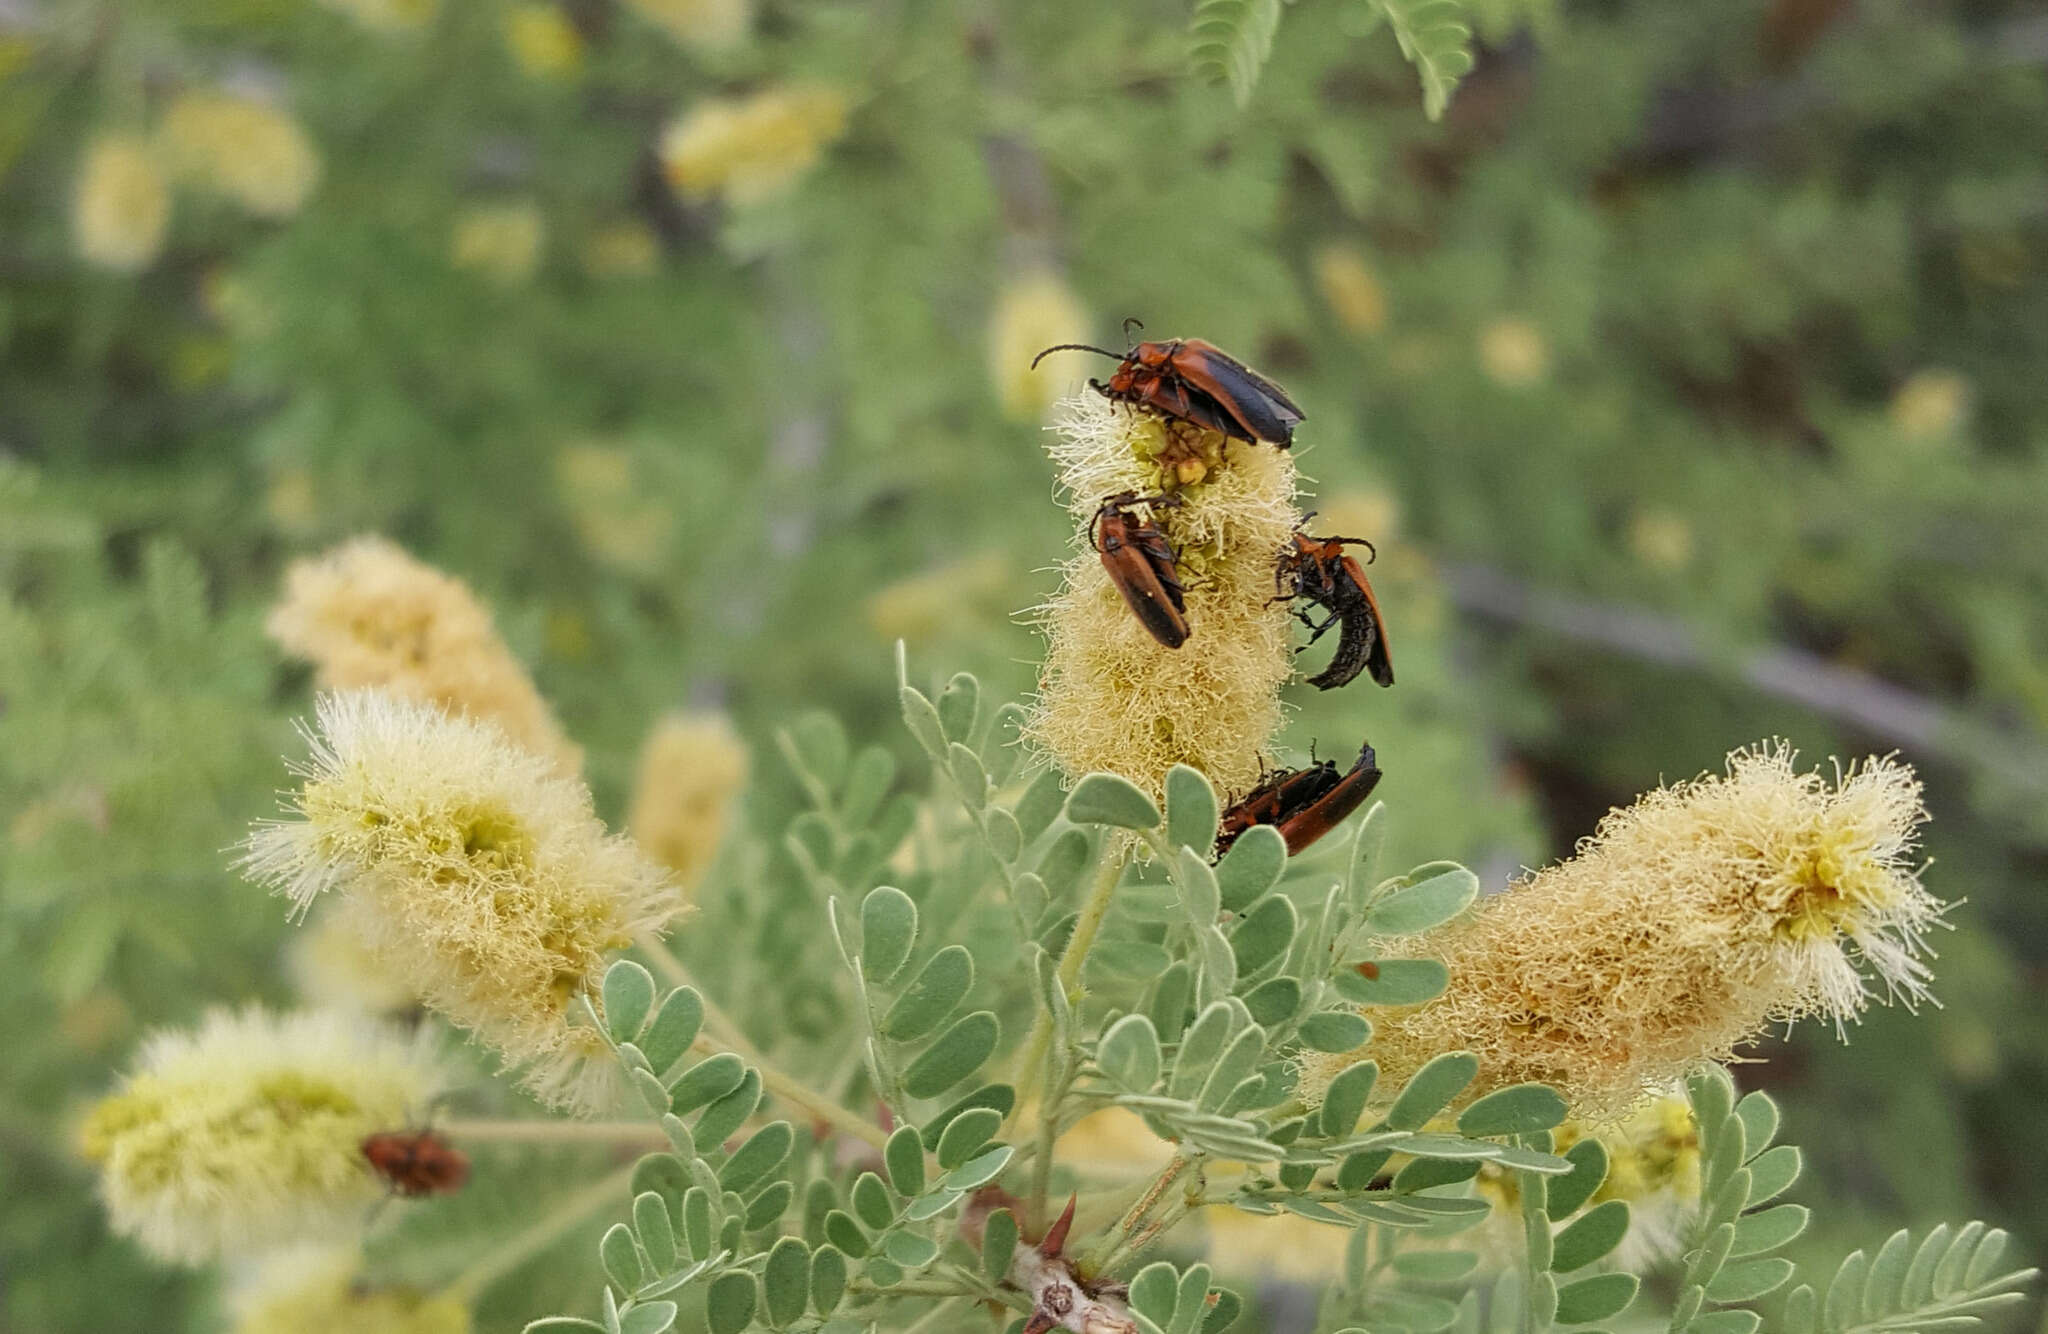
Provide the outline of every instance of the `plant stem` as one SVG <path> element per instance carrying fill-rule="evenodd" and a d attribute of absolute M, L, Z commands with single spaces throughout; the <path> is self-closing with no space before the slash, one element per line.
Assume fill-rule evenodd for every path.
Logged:
<path fill-rule="evenodd" d="M 440 1121 L 438 1129 L 454 1141 L 472 1143 L 585 1143 L 664 1146 L 667 1140 L 658 1128 L 645 1122 L 599 1121 L 584 1122 L 552 1119 L 477 1118 Z"/>
<path fill-rule="evenodd" d="M 552 1204 L 538 1221 L 502 1244 L 489 1249 L 441 1290 L 439 1296 L 470 1307 L 489 1286 L 545 1249 L 607 1202 L 622 1197 L 630 1185 L 633 1167 L 628 1164 L 578 1192 Z"/>
<path fill-rule="evenodd" d="M 850 1111 L 753 1053 L 737 1050 L 708 1035 L 700 1035 L 692 1049 L 712 1055 L 731 1049 L 759 1071 L 763 1085 L 768 1091 L 802 1109 L 835 1129 L 858 1138 L 879 1150 L 887 1145 L 888 1136 L 880 1127 Z"/>
<path fill-rule="evenodd" d="M 1075 984 L 1108 910 L 1130 854 L 1127 847 L 1106 853 L 1088 898 L 1082 906 L 1058 966 L 1057 980 L 1071 1001 Z M 1052 1013 L 1042 1003 L 1030 1034 L 1022 1048 L 1012 1081 L 1018 1091 L 1016 1104 L 999 1135 L 1012 1138 L 1032 1094 L 1036 1092 L 1052 1033 Z M 1054 1120 L 1057 1108 L 1049 1107 L 1038 1109 L 1042 1120 Z"/>

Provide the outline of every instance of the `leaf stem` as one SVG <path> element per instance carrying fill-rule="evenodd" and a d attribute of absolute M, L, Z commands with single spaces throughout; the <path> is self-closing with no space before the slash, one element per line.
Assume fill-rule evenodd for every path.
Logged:
<path fill-rule="evenodd" d="M 1083 904 L 1058 965 L 1056 980 L 1071 1000 L 1082 967 L 1113 901 L 1114 892 L 1131 855 L 1127 846 L 1106 852 L 1087 900 Z M 1026 1109 L 1030 1095 L 1036 1092 L 1052 1035 L 1053 1020 L 1051 1010 L 1041 1003 L 1031 1031 L 1021 1050 L 1012 1081 L 1018 1091 L 1017 1102 L 1000 1134 L 1005 1138 L 1012 1137 Z M 1049 1106 L 1039 1109 L 1041 1120 L 1055 1121 L 1058 1108 Z"/>
<path fill-rule="evenodd" d="M 439 1296 L 469 1307 L 494 1282 L 516 1269 L 547 1248 L 606 1202 L 621 1197 L 630 1186 L 633 1165 L 624 1166 L 549 1207 L 540 1219 L 504 1243 L 490 1248 L 440 1290 Z"/>
<path fill-rule="evenodd" d="M 468 1143 L 587 1143 L 664 1146 L 667 1141 L 658 1128 L 643 1122 L 609 1121 L 577 1121 L 535 1118 L 476 1118 L 472 1119 L 443 1119 L 437 1128 L 452 1140 Z"/>

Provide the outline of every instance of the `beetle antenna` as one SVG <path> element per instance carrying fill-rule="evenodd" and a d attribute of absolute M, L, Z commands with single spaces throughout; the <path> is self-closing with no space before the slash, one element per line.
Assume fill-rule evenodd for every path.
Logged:
<path fill-rule="evenodd" d="M 1368 539 L 1349 537 L 1329 537 L 1316 540 L 1346 544 L 1364 545 L 1368 550 L 1369 554 L 1368 564 L 1376 560 L 1376 546 Z"/>
<path fill-rule="evenodd" d="M 1127 317 L 1123 322 L 1123 333 L 1128 341 L 1133 327 L 1142 331 L 1145 327 L 1142 321 L 1134 317 Z"/>
<path fill-rule="evenodd" d="M 1111 351 L 1090 345 L 1076 343 L 1055 345 L 1042 350 L 1032 361 L 1031 368 L 1035 369 L 1044 356 L 1063 350 L 1079 350 L 1093 352 L 1120 360 L 1125 359 L 1125 354 Z"/>

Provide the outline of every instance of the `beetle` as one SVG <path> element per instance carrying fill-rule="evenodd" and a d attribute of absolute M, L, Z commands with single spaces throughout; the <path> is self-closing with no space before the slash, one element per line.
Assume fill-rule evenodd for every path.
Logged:
<path fill-rule="evenodd" d="M 1268 824 L 1278 828 L 1290 855 L 1299 854 L 1337 826 L 1365 801 L 1382 777 L 1372 745 L 1366 743 L 1351 768 L 1340 774 L 1334 761 L 1318 761 L 1303 769 L 1280 771 L 1224 812 L 1214 854 L 1219 859 L 1243 832 L 1255 825 Z"/>
<path fill-rule="evenodd" d="M 1180 420 L 1248 443 L 1263 442 L 1290 449 L 1294 426 L 1305 419 L 1300 409 L 1280 387 L 1205 340 L 1188 338 L 1136 343 L 1123 355 L 1088 344 L 1061 344 L 1043 349 L 1033 361 L 1034 369 L 1043 357 L 1060 350 L 1080 350 L 1116 358 L 1121 363 L 1106 383 L 1091 379 L 1088 383 L 1107 398 L 1146 406 L 1172 420 Z M 1140 321 L 1126 320 L 1126 335 L 1132 327 L 1144 328 Z"/>
<path fill-rule="evenodd" d="M 469 1177 L 469 1157 L 431 1129 L 417 1131 L 387 1131 L 374 1133 L 361 1140 L 360 1150 L 372 1169 L 390 1184 L 393 1193 L 408 1198 L 451 1193 L 461 1188 Z"/>
<path fill-rule="evenodd" d="M 1132 510 L 1141 505 L 1156 507 L 1181 503 L 1176 498 L 1160 496 L 1144 497 L 1128 490 L 1104 500 L 1090 525 L 1090 539 L 1108 575 L 1137 620 L 1164 647 L 1175 650 L 1188 640 L 1190 629 L 1185 616 L 1184 592 L 1176 567 L 1176 555 L 1156 521 L 1139 518 Z"/>
<path fill-rule="evenodd" d="M 1380 687 L 1389 687 L 1394 682 L 1383 617 L 1360 563 L 1343 550 L 1346 544 L 1362 545 L 1372 551 L 1372 544 L 1364 539 L 1339 537 L 1317 538 L 1297 531 L 1276 565 L 1276 589 L 1281 600 L 1305 599 L 1330 613 L 1319 625 L 1304 610 L 1296 613 L 1311 630 L 1311 645 L 1334 624 L 1341 626 L 1338 649 L 1325 670 L 1307 680 L 1324 691 L 1350 683 L 1364 669 Z"/>

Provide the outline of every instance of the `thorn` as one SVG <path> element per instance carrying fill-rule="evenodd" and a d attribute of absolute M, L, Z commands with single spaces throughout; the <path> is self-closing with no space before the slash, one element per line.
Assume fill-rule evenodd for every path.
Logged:
<path fill-rule="evenodd" d="M 1038 1246 L 1040 1254 L 1049 1258 L 1056 1257 L 1061 1254 L 1075 1215 L 1078 1194 L 1070 1194 L 1070 1198 L 1062 1214 L 1048 1230 Z"/>

